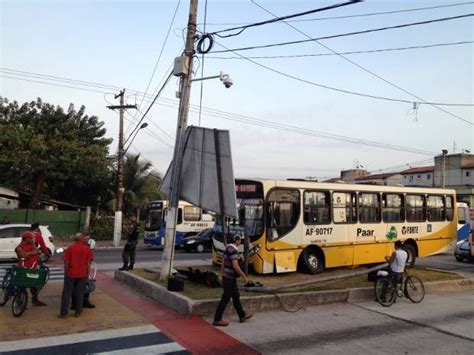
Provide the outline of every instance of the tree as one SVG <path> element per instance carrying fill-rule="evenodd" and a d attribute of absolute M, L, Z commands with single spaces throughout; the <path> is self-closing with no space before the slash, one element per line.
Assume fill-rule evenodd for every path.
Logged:
<path fill-rule="evenodd" d="M 164 198 L 164 196 L 158 189 L 161 182 L 161 175 L 157 172 L 153 171 L 151 163 L 145 160 L 140 160 L 140 154 L 127 154 L 125 158 L 123 173 L 123 183 L 125 191 L 123 196 L 124 212 L 129 213 L 134 211 L 138 208 L 144 209 L 149 202 L 155 200 Z M 114 204 L 116 201 L 110 201 Z"/>
<path fill-rule="evenodd" d="M 112 140 L 104 137 L 106 132 L 103 122 L 96 116 L 85 115 L 85 105 L 76 111 L 72 103 L 66 112 L 61 107 L 46 103 L 39 98 L 35 101 L 19 105 L 17 101 L 10 102 L 4 99 L 0 109 L 0 174 L 2 182 L 13 188 L 31 190 L 32 197 L 30 203 L 31 208 L 37 208 L 42 195 L 45 191 L 51 196 L 57 196 L 67 189 L 71 190 L 73 186 L 81 186 L 87 190 L 101 185 L 110 174 L 110 160 L 108 156 L 108 147 Z M 77 201 L 68 201 L 72 203 Z"/>

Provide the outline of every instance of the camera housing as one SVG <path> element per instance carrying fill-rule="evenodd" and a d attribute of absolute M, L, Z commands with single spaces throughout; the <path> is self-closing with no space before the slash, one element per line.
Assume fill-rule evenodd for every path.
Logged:
<path fill-rule="evenodd" d="M 226 88 L 230 88 L 234 83 L 230 76 L 228 74 L 224 74 L 222 71 L 220 74 L 220 79 L 223 83 Z"/>

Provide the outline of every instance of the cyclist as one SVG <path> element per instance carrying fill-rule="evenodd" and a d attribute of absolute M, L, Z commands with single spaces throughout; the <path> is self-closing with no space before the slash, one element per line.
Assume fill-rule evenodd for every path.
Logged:
<path fill-rule="evenodd" d="M 50 253 L 47 248 L 42 235 L 40 228 L 40 224 L 36 222 L 32 224 L 30 228 L 30 232 L 33 233 L 34 237 L 34 244 L 42 251 L 45 256 L 51 256 Z"/>
<path fill-rule="evenodd" d="M 399 285 L 402 279 L 408 257 L 408 253 L 403 249 L 402 241 L 396 241 L 394 245 L 395 250 L 390 257 L 386 256 L 385 259 L 389 264 L 389 275 L 395 280 L 397 285 Z"/>
<path fill-rule="evenodd" d="M 14 249 L 19 259 L 18 266 L 28 268 L 35 268 L 38 266 L 39 258 L 40 251 L 36 247 L 34 242 L 35 240 L 35 234 L 30 231 L 26 231 L 22 236 L 22 240 L 20 244 Z M 29 288 L 32 296 L 32 302 L 33 306 L 46 306 L 46 304 L 38 299 L 38 289 L 34 288 Z"/>

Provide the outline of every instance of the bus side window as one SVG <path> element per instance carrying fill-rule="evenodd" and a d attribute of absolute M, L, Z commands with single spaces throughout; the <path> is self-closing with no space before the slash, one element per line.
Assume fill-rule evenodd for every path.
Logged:
<path fill-rule="evenodd" d="M 182 208 L 178 208 L 178 215 L 177 222 L 178 226 L 180 224 L 182 224 L 183 220 L 183 212 Z"/>
<path fill-rule="evenodd" d="M 271 192 L 268 197 L 267 214 L 267 226 L 269 227 L 267 230 L 267 237 L 271 242 L 281 238 L 292 230 L 293 230 L 298 222 L 300 214 L 300 195 L 299 191 L 295 190 L 276 189 Z"/>
<path fill-rule="evenodd" d="M 304 224 L 328 224 L 331 222 L 330 207 L 330 193 L 321 191 L 304 191 Z"/>
<path fill-rule="evenodd" d="M 427 201 L 427 213 L 428 221 L 444 221 L 445 219 L 445 214 L 444 197 L 442 196 L 428 196 Z"/>
<path fill-rule="evenodd" d="M 359 221 L 362 223 L 376 223 L 381 221 L 380 200 L 380 195 L 377 193 L 359 193 Z"/>
<path fill-rule="evenodd" d="M 402 194 L 390 194 L 386 193 L 388 194 L 383 194 L 383 199 L 382 203 L 383 207 L 383 218 L 384 222 L 403 222 L 405 219 L 405 212 L 404 199 Z"/>
<path fill-rule="evenodd" d="M 453 197 L 451 196 L 446 196 L 446 201 L 445 205 L 446 213 L 446 218 L 448 221 L 452 221 L 453 219 L 454 212 L 453 209 L 454 208 Z"/>
<path fill-rule="evenodd" d="M 334 223 L 357 223 L 357 202 L 356 193 L 352 192 L 334 192 L 332 197 L 333 211 L 333 217 Z"/>
<path fill-rule="evenodd" d="M 201 208 L 193 206 L 185 206 L 184 209 L 184 220 L 189 221 L 199 221 L 201 218 Z"/>
<path fill-rule="evenodd" d="M 426 220 L 426 214 L 425 201 L 426 199 L 424 195 L 406 195 L 406 206 L 407 222 L 422 222 Z"/>

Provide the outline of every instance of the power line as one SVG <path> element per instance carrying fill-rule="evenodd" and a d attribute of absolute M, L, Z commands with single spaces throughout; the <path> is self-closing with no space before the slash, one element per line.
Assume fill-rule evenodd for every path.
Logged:
<path fill-rule="evenodd" d="M 199 103 L 200 109 L 199 114 L 198 125 L 200 128 L 201 124 L 201 110 L 203 99 L 204 84 L 204 80 L 201 80 L 200 85 L 200 96 Z M 208 4 L 208 0 L 205 0 L 204 17 L 204 25 L 203 29 L 204 33 L 206 32 L 207 14 Z M 202 52 L 201 61 L 201 77 L 204 77 L 205 55 L 204 52 L 203 54 Z"/>
<path fill-rule="evenodd" d="M 153 99 L 151 103 L 145 112 L 146 113 L 143 113 L 142 117 L 136 125 L 136 126 L 132 131 L 130 134 L 130 137 L 138 128 L 139 130 L 139 126 L 142 122 L 146 116 L 157 99 L 164 89 L 171 78 L 173 74 L 171 70 L 164 83 L 157 93 Z M 143 98 L 145 97 L 145 95 L 144 94 Z M 143 99 L 142 100 L 143 103 Z"/>
<path fill-rule="evenodd" d="M 310 130 L 299 127 L 279 124 L 269 121 L 260 120 L 247 116 L 229 113 L 224 111 L 203 108 L 204 114 L 213 117 L 255 125 L 280 130 L 284 132 L 292 131 L 290 132 L 306 135 L 317 136 L 329 139 L 333 139 L 350 143 L 359 144 L 386 149 L 401 151 L 418 154 L 429 155 L 433 155 L 435 153 L 407 147 L 392 145 L 345 136 L 340 136 L 318 131 Z M 177 103 L 170 99 L 161 99 L 172 103 L 167 104 L 163 103 L 158 103 L 158 105 L 176 108 Z M 199 109 L 199 106 L 192 105 L 191 111 L 197 113 Z M 44 84 L 55 85 L 55 84 L 44 82 Z M 67 86 L 74 89 L 82 89 L 80 88 Z M 96 91 L 102 93 L 106 93 L 108 92 Z M 162 141 L 161 136 L 158 140 Z M 129 122 L 133 122 L 131 120 L 127 119 Z M 23 81 L 27 79 L 19 79 Z M 170 144 L 165 143 L 170 147 Z M 149 132 L 146 129 L 145 132 Z"/>
<path fill-rule="evenodd" d="M 395 88 L 421 101 L 426 104 L 428 104 L 434 108 L 449 115 L 454 118 L 467 123 L 473 126 L 473 123 L 461 117 L 450 112 L 445 109 L 430 103 L 426 100 L 415 94 L 390 81 L 352 60 L 337 52 L 328 46 L 316 40 L 311 40 L 333 53 L 337 55 L 346 61 L 362 70 L 371 75 Z M 299 33 L 310 39 L 312 38 L 309 35 L 289 23 L 285 23 L 290 27 Z M 268 13 L 274 16 L 278 16 L 265 8 L 257 3 L 253 0 L 249 0 L 254 4 Z M 461 17 L 456 17 L 459 18 L 465 17 L 469 15 L 461 15 Z M 429 20 L 432 21 L 440 21 L 439 20 Z M 474 16 L 474 14 L 470 14 L 470 16 Z M 456 18 L 455 16 L 450 19 Z"/>
<path fill-rule="evenodd" d="M 341 54 L 346 55 L 360 54 L 373 53 L 388 52 L 431 48 L 449 46 L 454 46 L 474 43 L 474 41 L 469 41 L 448 42 L 425 45 L 410 46 L 391 48 L 387 48 L 368 50 L 350 51 L 334 53 L 327 53 L 305 54 L 280 55 L 260 56 L 247 56 L 247 58 L 252 59 L 276 59 L 299 58 L 312 57 L 329 56 L 333 56 Z M 245 59 L 240 57 L 234 56 L 223 57 L 215 56 L 209 56 L 208 54 L 207 58 L 227 60 L 232 60 L 236 59 L 240 60 Z"/>
<path fill-rule="evenodd" d="M 181 1 L 182 0 L 178 0 L 178 2 L 174 11 L 171 22 L 170 22 L 168 30 L 166 34 L 165 39 L 162 46 L 158 57 L 156 62 L 151 76 L 146 87 L 145 92 L 139 105 L 140 107 L 143 102 L 144 97 L 147 95 L 150 86 L 156 72 L 158 65 L 160 61 L 167 42 L 170 33 L 176 17 Z"/>
<path fill-rule="evenodd" d="M 298 77 L 281 71 L 261 63 L 242 55 L 237 52 L 233 52 L 238 56 L 254 64 L 267 70 L 288 78 L 314 86 L 346 94 L 362 97 L 381 100 L 393 102 L 397 102 L 409 104 L 413 104 L 413 101 L 402 99 L 392 98 L 383 96 L 367 94 L 339 88 L 326 85 Z M 446 105 L 443 103 L 425 103 L 430 104 L 440 106 Z M 224 48 L 228 48 L 223 45 L 217 42 L 215 43 Z M 465 120 L 468 123 L 472 125 L 472 122 Z M 423 104 L 423 102 L 415 102 L 418 104 Z M 473 104 L 470 104 L 466 106 L 473 106 Z M 446 104 L 447 106 L 452 104 Z"/>
<path fill-rule="evenodd" d="M 142 97 L 151 97 L 151 98 L 155 97 L 156 93 L 162 88 L 166 80 L 168 80 L 168 75 L 174 65 L 174 62 L 171 62 L 169 66 L 166 70 L 164 75 L 160 81 L 159 84 L 155 90 L 154 90 L 152 95 L 137 91 L 133 91 L 135 96 L 136 95 L 145 95 Z M 126 130 L 127 134 L 132 128 L 132 125 L 129 125 Z M 135 115 L 133 118 L 133 123 L 135 124 L 136 123 L 138 119 L 137 119 Z M 142 113 L 140 112 L 142 111 L 138 110 L 136 111 Z M 139 107 L 141 108 L 141 104 Z"/>
<path fill-rule="evenodd" d="M 286 73 L 277 73 L 284 76 L 288 76 L 294 79 L 327 89 L 349 94 L 371 98 L 403 103 L 406 103 L 412 105 L 414 102 L 409 100 L 394 98 L 371 95 L 337 88 L 313 82 L 308 81 L 304 79 L 298 78 Z M 6 68 L 0 68 L 0 72 L 6 70 L 10 71 L 9 75 L 17 75 L 16 72 L 23 73 L 29 73 L 35 77 L 40 77 L 46 80 L 60 81 L 61 80 L 69 80 L 69 82 L 77 83 L 77 85 L 83 85 L 81 80 L 77 80 L 64 78 L 30 72 L 18 71 Z M 96 87 L 113 90 L 108 92 L 92 90 L 84 90 L 94 92 L 112 94 L 117 87 L 116 86 L 92 82 L 85 82 Z M 433 104 L 439 106 L 474 106 L 474 104 L 460 103 L 430 102 L 426 104 Z M 235 53 L 240 58 L 262 67 L 268 70 L 278 72 L 278 70 L 265 66 L 265 65 L 255 61 L 248 57 Z M 125 87 L 127 91 L 135 95 L 138 94 L 143 96 L 143 92 L 142 92 Z M 49 85 L 51 83 L 40 81 L 31 81 Z M 4 76 L 11 79 L 23 80 L 19 78 Z M 76 88 L 76 87 L 65 86 L 54 84 L 57 86 Z M 222 48 L 228 48 L 223 45 L 218 43 Z M 153 96 L 147 94 L 147 98 L 152 98 Z M 416 102 L 418 104 L 423 104 L 423 102 Z M 167 69 L 171 70 L 172 65 Z M 48 79 L 50 78 L 60 78 L 58 79 Z M 28 80 L 22 79 L 28 81 Z"/>
<path fill-rule="evenodd" d="M 256 27 L 289 19 L 303 16 L 315 13 L 329 10 L 355 4 L 356 3 L 362 2 L 362 0 L 351 0 L 344 3 L 340 3 L 320 8 L 310 10 L 303 12 L 298 13 L 284 16 L 269 20 L 253 23 L 242 26 L 230 28 L 212 32 L 211 34 L 223 38 L 239 35 L 244 31 L 249 28 Z M 236 33 L 227 35 L 218 35 L 221 33 L 225 32 L 236 31 L 237 30 L 241 30 Z"/>
<path fill-rule="evenodd" d="M 275 43 L 263 45 L 250 46 L 246 47 L 235 48 L 217 51 L 212 51 L 209 53 L 220 53 L 244 51 L 258 49 L 276 47 L 298 44 L 310 42 L 320 40 L 338 38 L 350 36 L 370 33 L 403 28 L 414 26 L 424 25 L 429 24 L 447 21 L 470 17 L 474 16 L 473 13 L 468 14 L 429 20 L 396 25 L 376 28 L 364 30 L 332 35 L 315 38 L 311 38 L 304 40 L 299 40 Z M 255 4 L 259 7 L 261 5 Z"/>
<path fill-rule="evenodd" d="M 432 156 L 436 154 L 434 152 L 413 148 L 372 141 L 346 136 L 333 134 L 329 133 L 290 125 L 277 123 L 244 115 L 229 113 L 224 111 L 206 108 L 202 108 L 203 114 L 213 117 L 264 127 L 276 129 L 281 131 L 321 137 L 329 139 L 347 142 L 355 144 L 360 144 L 375 147 L 388 149 Z M 168 102 L 166 103 L 158 103 L 159 105 L 174 108 L 177 104 L 173 100 L 165 98 L 160 99 Z M 199 106 L 195 105 L 191 105 L 190 111 L 194 113 L 199 113 Z"/>
<path fill-rule="evenodd" d="M 443 5 L 424 7 L 415 8 L 409 9 L 404 9 L 388 11 L 357 14 L 340 16 L 336 16 L 315 18 L 305 19 L 287 20 L 286 22 L 309 22 L 316 21 L 337 20 L 342 19 L 364 17 L 384 15 L 403 13 L 410 12 L 422 11 L 461 6 L 470 5 L 474 4 L 474 2 L 462 2 L 464 3 L 459 3 Z M 244 26 L 250 23 L 208 23 L 208 25 L 213 26 Z M 276 23 L 281 24 L 281 21 Z"/>
<path fill-rule="evenodd" d="M 173 148 L 170 144 L 165 141 L 154 131 L 150 128 L 149 128 L 145 130 L 144 130 L 146 134 L 163 144 L 167 145 L 168 147 Z M 124 118 L 131 124 L 133 124 L 132 119 L 134 119 L 134 116 L 127 111 L 125 111 L 126 115 L 130 116 L 130 118 L 127 118 L 125 115 Z M 111 102 L 107 100 L 106 96 L 104 94 L 104 102 L 105 100 L 107 104 L 111 104 Z M 116 114 L 120 114 L 118 112 L 114 111 Z"/>
<path fill-rule="evenodd" d="M 330 139 L 334 139 L 338 140 L 347 141 L 351 143 L 367 145 L 368 146 L 376 146 L 376 147 L 402 151 L 418 154 L 431 155 L 429 156 L 435 155 L 435 153 L 401 146 L 388 145 L 383 143 L 358 139 L 353 137 L 333 135 L 325 132 L 304 129 L 304 128 L 293 126 L 277 124 L 270 121 L 261 120 L 248 116 L 236 114 L 209 108 L 202 108 L 203 113 L 212 117 L 221 118 L 229 120 L 277 129 L 282 131 L 287 132 L 289 128 L 293 129 L 292 133 L 297 133 L 304 134 L 299 132 L 295 132 L 294 130 L 306 130 L 306 134 L 314 135 L 319 134 L 319 136 Z M 161 101 L 164 101 L 168 103 L 155 102 L 157 104 L 169 107 L 176 108 L 178 104 L 174 100 L 167 98 L 160 98 Z M 191 105 L 191 110 L 194 112 L 198 112 L 200 106 Z M 43 82 L 44 84 L 51 85 L 56 85 L 52 83 Z M 82 89 L 82 88 L 67 86 L 74 89 Z M 109 94 L 108 92 L 94 91 L 97 92 Z M 144 100 L 148 102 L 150 100 Z"/>

